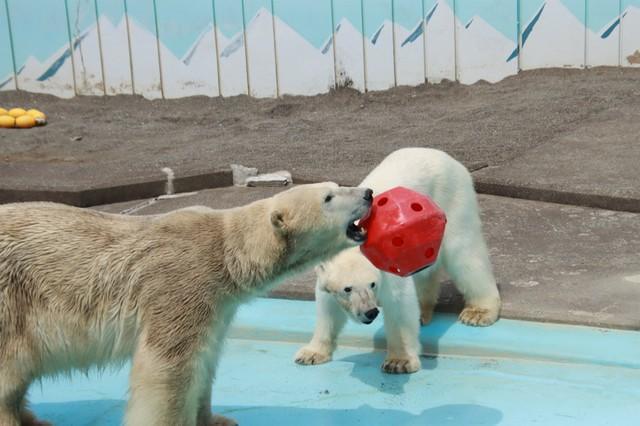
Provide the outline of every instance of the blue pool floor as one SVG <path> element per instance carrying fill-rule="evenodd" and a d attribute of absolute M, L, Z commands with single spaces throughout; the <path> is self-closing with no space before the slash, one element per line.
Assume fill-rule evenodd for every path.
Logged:
<path fill-rule="evenodd" d="M 426 355 L 422 358 L 422 370 L 412 375 L 388 375 L 379 371 L 385 351 L 373 348 L 383 346 L 382 320 L 369 326 L 349 324 L 331 363 L 317 366 L 298 366 L 292 362 L 293 354 L 308 338 L 312 330 L 315 310 L 312 303 L 263 299 L 243 308 L 239 313 L 226 346 L 213 392 L 214 411 L 235 418 L 242 425 L 468 425 L 640 425 L 640 333 L 503 320 L 488 328 L 473 328 L 458 324 L 451 315 L 438 315 L 432 325 L 423 328 L 422 338 L 426 352 L 438 352 L 438 356 Z M 112 374 L 93 374 L 35 384 L 29 394 L 36 415 L 57 425 L 120 425 L 126 407 L 127 368 Z"/>

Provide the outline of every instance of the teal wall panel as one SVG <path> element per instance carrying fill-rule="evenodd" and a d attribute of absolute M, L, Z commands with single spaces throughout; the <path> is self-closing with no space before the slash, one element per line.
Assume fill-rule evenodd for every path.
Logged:
<path fill-rule="evenodd" d="M 257 97 L 271 97 L 283 94 L 307 95 L 325 92 L 336 86 L 351 86 L 361 91 L 386 89 L 398 85 L 416 85 L 425 81 L 457 80 L 466 84 L 480 80 L 497 81 L 522 69 L 611 65 L 640 66 L 640 0 L 189 0 L 0 0 L 0 90 L 21 89 L 64 96 L 136 93 L 150 98 L 198 95 L 227 96 L 246 94 Z"/>

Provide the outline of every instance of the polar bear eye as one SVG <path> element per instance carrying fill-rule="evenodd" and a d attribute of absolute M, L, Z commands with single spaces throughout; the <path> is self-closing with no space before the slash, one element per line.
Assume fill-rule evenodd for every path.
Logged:
<path fill-rule="evenodd" d="M 333 198 L 334 196 L 330 194 L 326 196 L 324 200 L 325 203 L 329 203 Z"/>
<path fill-rule="evenodd" d="M 344 290 L 345 293 L 350 293 L 352 291 L 352 287 L 348 286 L 349 287 L 345 287 Z"/>
<path fill-rule="evenodd" d="M 375 288 L 376 284 L 377 283 L 373 282 L 370 284 L 370 288 L 373 289 Z"/>

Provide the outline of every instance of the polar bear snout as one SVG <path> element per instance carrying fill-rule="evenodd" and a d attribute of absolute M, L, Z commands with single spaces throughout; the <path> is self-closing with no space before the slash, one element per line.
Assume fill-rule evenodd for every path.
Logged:
<path fill-rule="evenodd" d="M 377 317 L 379 313 L 379 310 L 375 304 L 375 297 L 369 302 L 361 304 L 360 303 L 360 307 L 352 306 L 352 314 L 358 322 L 368 325 L 372 323 Z M 373 306 L 370 304 L 373 303 Z"/>
<path fill-rule="evenodd" d="M 370 202 L 368 203 L 372 203 L 373 199 L 373 190 L 369 188 L 366 188 L 365 191 L 364 200 Z"/>
<path fill-rule="evenodd" d="M 353 221 L 364 219 L 368 215 L 373 202 L 373 191 L 368 188 L 354 188 L 361 197 L 359 204 L 353 214 Z"/>
<path fill-rule="evenodd" d="M 366 324 L 370 324 L 378 316 L 379 312 L 378 308 L 374 308 L 369 310 L 364 314 L 366 319 L 367 320 L 363 321 Z"/>
<path fill-rule="evenodd" d="M 342 308 L 357 322 L 365 324 L 371 324 L 377 317 L 379 313 L 377 298 L 374 290 L 368 286 L 371 284 L 365 284 L 365 286 L 361 286 L 354 284 L 337 293 L 334 294 Z"/>
<path fill-rule="evenodd" d="M 373 201 L 373 191 L 368 188 L 354 188 L 359 197 L 356 208 L 353 211 L 347 225 L 346 234 L 349 239 L 359 244 L 364 242 L 366 240 L 367 234 L 366 230 L 357 224 L 369 215 L 371 206 Z"/>

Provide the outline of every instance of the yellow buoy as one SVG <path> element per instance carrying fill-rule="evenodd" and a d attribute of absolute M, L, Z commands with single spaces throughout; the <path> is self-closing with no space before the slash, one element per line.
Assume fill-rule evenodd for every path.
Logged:
<path fill-rule="evenodd" d="M 27 114 L 31 116 L 36 120 L 36 124 L 38 125 L 42 125 L 46 123 L 46 115 L 42 112 L 36 109 L 28 109 Z"/>
<path fill-rule="evenodd" d="M 21 128 L 31 128 L 35 126 L 36 124 L 36 119 L 30 115 L 26 114 L 16 118 L 15 123 L 16 127 Z"/>
<path fill-rule="evenodd" d="M 0 128 L 11 128 L 15 127 L 15 118 L 11 116 L 7 115 L 0 115 Z"/>
<path fill-rule="evenodd" d="M 0 116 L 5 115 L 9 114 L 7 113 L 9 112 L 5 109 L 0 107 Z"/>
<path fill-rule="evenodd" d="M 10 110 L 9 109 L 8 114 L 11 116 L 15 118 L 17 118 L 21 116 L 26 114 L 26 112 L 24 109 L 20 108 L 14 108 Z"/>
<path fill-rule="evenodd" d="M 46 117 L 44 113 L 36 109 L 29 109 L 26 113 L 34 117 L 35 118 L 41 118 L 46 119 Z"/>

